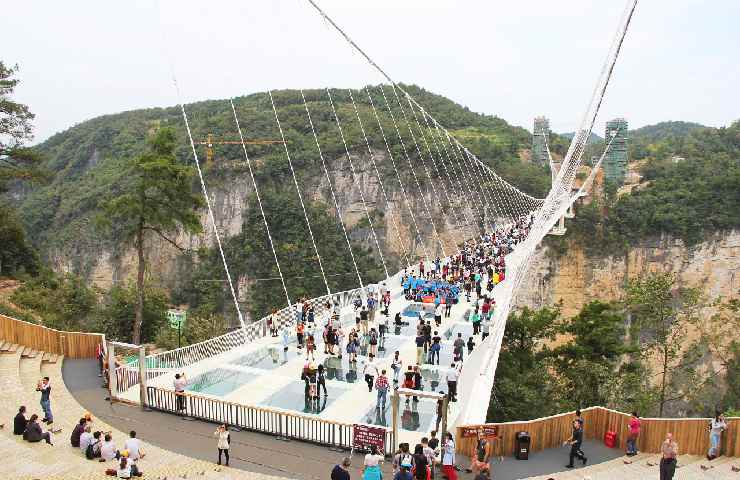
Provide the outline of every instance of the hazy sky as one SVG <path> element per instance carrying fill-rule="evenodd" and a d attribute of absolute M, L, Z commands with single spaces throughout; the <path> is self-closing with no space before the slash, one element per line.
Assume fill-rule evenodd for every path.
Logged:
<path fill-rule="evenodd" d="M 382 80 L 319 16 L 305 0 L 208 0 L 137 0 L 124 2 L 27 0 L 6 3 L 3 7 L 1 60 L 21 67 L 17 99 L 30 105 L 36 116 L 37 141 L 94 116 L 145 107 L 177 104 L 170 70 L 174 71 L 186 101 L 234 96 L 274 88 L 357 87 Z M 478 111 L 496 115 L 530 130 L 533 116 L 548 115 L 555 132 L 571 131 L 578 125 L 627 0 L 520 0 L 514 1 L 366 0 L 318 0 L 319 4 L 397 81 L 417 84 Z M 635 127 L 667 120 L 688 120 L 721 127 L 740 117 L 740 28 L 740 0 L 641 0 L 595 130 L 602 134 L 604 119 L 622 115 Z"/>

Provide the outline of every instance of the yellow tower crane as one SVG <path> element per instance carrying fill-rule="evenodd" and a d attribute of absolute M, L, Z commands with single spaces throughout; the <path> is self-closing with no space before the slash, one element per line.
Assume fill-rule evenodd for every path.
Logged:
<path fill-rule="evenodd" d="M 208 134 L 206 140 L 197 141 L 193 142 L 198 145 L 206 145 L 206 160 L 208 164 L 213 160 L 214 154 L 214 145 L 254 145 L 277 144 L 282 144 L 286 142 L 279 140 L 267 140 L 261 139 L 240 141 L 240 140 L 233 141 L 229 140 L 216 140 L 213 134 Z"/>

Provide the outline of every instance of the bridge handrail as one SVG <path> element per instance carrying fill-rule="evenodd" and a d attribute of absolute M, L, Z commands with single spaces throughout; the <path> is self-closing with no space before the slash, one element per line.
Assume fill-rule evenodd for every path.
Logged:
<path fill-rule="evenodd" d="M 264 407 L 250 406 L 186 392 L 180 396 L 184 410 L 178 408 L 178 395 L 172 390 L 148 386 L 147 391 L 147 406 L 151 409 L 229 425 L 248 430 L 276 435 L 280 438 L 293 439 L 340 448 L 349 449 L 353 448 L 353 434 L 354 424 L 346 423 L 323 419 L 318 416 L 290 412 Z M 392 429 L 384 428 L 386 449 L 392 444 Z"/>
<path fill-rule="evenodd" d="M 240 329 L 190 345 L 146 356 L 147 378 L 151 379 L 175 370 L 224 353 L 235 347 L 268 335 L 268 321 L 271 315 L 267 315 L 259 320 L 249 324 L 244 329 Z M 314 306 L 314 312 L 317 318 L 325 313 L 324 305 L 328 300 L 332 305 L 336 303 L 342 308 L 350 304 L 354 298 L 372 290 L 377 291 L 378 285 L 370 284 L 362 288 L 356 288 L 306 300 Z M 138 376 L 139 366 L 138 358 L 116 368 L 116 375 L 118 392 L 123 392 L 139 384 Z M 294 306 L 289 306 L 276 312 L 276 327 L 279 329 L 293 325 L 296 319 Z"/>

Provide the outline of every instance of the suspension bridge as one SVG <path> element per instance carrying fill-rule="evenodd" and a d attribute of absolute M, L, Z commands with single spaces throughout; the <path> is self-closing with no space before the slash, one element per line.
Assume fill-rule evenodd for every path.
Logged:
<path fill-rule="evenodd" d="M 429 271 L 436 260 L 447 265 L 461 252 L 471 252 L 485 241 L 517 231 L 517 239 L 505 260 L 505 279 L 488 292 L 498 303 L 489 324 L 490 335 L 479 340 L 460 370 L 458 402 L 450 408 L 449 420 L 456 425 L 485 423 L 506 322 L 513 301 L 540 241 L 593 182 L 603 155 L 577 193 L 573 193 L 574 180 L 638 1 L 628 1 L 579 127 L 562 162 L 556 169 L 547 146 L 553 185 L 545 198 L 535 198 L 508 182 L 474 154 L 426 108 L 372 59 L 314 0 L 307 0 L 325 22 L 384 79 L 381 85 L 343 92 L 328 88 L 310 102 L 302 89 L 300 93 L 306 128 L 314 142 L 317 161 L 329 190 L 329 196 L 360 288 L 342 291 L 332 291 L 307 210 L 306 190 L 311 186 L 301 184 L 279 111 L 279 99 L 268 89 L 265 103 L 272 114 L 281 146 L 305 223 L 326 295 L 307 300 L 319 320 L 335 314 L 343 326 L 354 322 L 356 298 L 365 303 L 369 295 L 377 298 L 389 291 L 394 313 L 424 308 L 404 296 L 402 281 L 420 262 Z M 304 300 L 290 296 L 263 202 L 254 159 L 250 157 L 239 110 L 233 97 L 228 103 L 265 232 L 285 298 L 285 306 L 274 315 L 248 323 L 240 305 L 206 181 L 191 127 L 189 107 L 180 101 L 180 109 L 207 210 L 240 328 L 205 342 L 149 356 L 118 367 L 111 382 L 112 396 L 135 401 L 151 401 L 142 384 L 157 391 L 171 387 L 173 373 L 182 372 L 205 388 L 201 392 L 232 401 L 307 412 L 297 401 L 282 401 L 291 395 L 303 399 L 295 386 L 295 376 L 303 362 L 303 353 L 293 353 L 295 328 L 302 315 L 296 311 Z M 400 192 L 400 211 L 391 216 L 387 236 L 395 241 L 405 268 L 397 272 L 390 271 L 388 248 L 380 238 L 370 202 L 362 188 L 356 188 L 369 229 L 369 240 L 386 279 L 369 284 L 362 274 L 354 254 L 348 227 L 324 151 L 326 138 L 317 132 L 312 106 L 317 100 L 327 103 L 353 182 L 361 185 L 360 175 L 368 172 L 377 182 L 385 213 L 392 209 L 391 190 Z M 322 417 L 344 422 L 363 422 L 373 401 L 359 381 L 357 386 L 335 384 L 337 398 L 318 412 Z M 389 367 L 391 353 L 397 349 L 404 357 L 413 356 L 414 332 L 403 328 L 396 332 L 378 357 L 379 367 Z M 440 328 L 451 334 L 467 332 L 469 306 L 462 297 Z M 290 354 L 282 353 L 281 340 L 269 334 L 273 328 L 290 333 Z M 440 384 L 445 373 L 433 366 L 427 366 L 427 375 Z M 368 154 L 362 166 L 352 145 L 358 145 Z M 337 108 L 337 95 L 347 98 L 352 109 Z M 380 132 L 381 144 L 372 144 L 369 129 Z M 442 234 L 450 224 L 458 241 Z M 333 370 L 353 371 L 346 360 Z M 443 218 L 435 217 L 434 211 L 448 212 Z M 421 200 L 417 206 L 411 200 L 412 194 Z M 141 365 L 147 366 L 144 377 L 139 374 Z M 381 120 L 381 116 L 389 118 L 392 128 Z M 390 169 L 394 175 L 381 174 Z M 408 225 L 400 224 L 407 217 Z"/>

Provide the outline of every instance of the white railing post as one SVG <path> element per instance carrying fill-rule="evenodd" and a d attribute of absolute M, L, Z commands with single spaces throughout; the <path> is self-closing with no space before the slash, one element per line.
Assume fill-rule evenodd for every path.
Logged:
<path fill-rule="evenodd" d="M 109 397 L 111 404 L 117 395 L 117 371 L 115 357 L 115 348 L 113 342 L 109 342 L 107 346 L 108 356 L 108 375 Z"/>
<path fill-rule="evenodd" d="M 139 373 L 140 399 L 140 403 L 143 410 L 148 410 L 147 399 L 147 364 L 145 348 L 143 345 L 139 347 L 138 353 Z"/>

